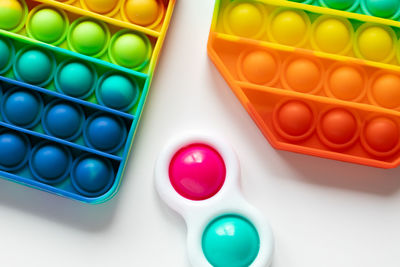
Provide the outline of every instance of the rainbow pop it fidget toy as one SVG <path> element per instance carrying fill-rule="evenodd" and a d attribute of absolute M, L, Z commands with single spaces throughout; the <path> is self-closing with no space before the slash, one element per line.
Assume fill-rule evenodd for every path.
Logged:
<path fill-rule="evenodd" d="M 155 169 L 156 189 L 166 204 L 179 213 L 185 220 L 187 227 L 187 245 L 190 263 L 196 267 L 261 267 L 270 266 L 273 254 L 274 242 L 272 231 L 268 223 L 260 213 L 244 199 L 239 186 L 240 169 L 238 160 L 235 153 L 231 147 L 220 139 L 205 135 L 201 136 L 188 134 L 173 141 L 160 153 Z"/>
<path fill-rule="evenodd" d="M 383 168 L 392 168 L 400 165 L 400 0 L 307 0 L 303 1 L 263 0 L 256 1 L 244 0 L 217 0 L 208 46 L 209 55 L 243 105 L 266 137 L 275 148 Z"/>
<path fill-rule="evenodd" d="M 176 0 L 68 0 L 64 1 L 46 0 L 0 0 L 0 176 L 19 183 L 67 197 L 90 203 L 99 203 L 110 199 L 118 190 L 139 121 Z"/>

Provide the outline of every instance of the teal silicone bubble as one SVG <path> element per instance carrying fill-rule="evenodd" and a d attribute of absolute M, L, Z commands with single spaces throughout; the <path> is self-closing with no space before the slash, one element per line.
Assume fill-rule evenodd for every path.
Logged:
<path fill-rule="evenodd" d="M 0 28 L 9 31 L 17 31 L 24 26 L 25 21 L 27 12 L 27 7 L 25 1 L 15 0 L 0 0 Z"/>
<path fill-rule="evenodd" d="M 133 80 L 122 74 L 116 73 L 107 73 L 101 77 L 98 85 L 96 91 L 96 95 L 98 102 L 102 105 L 115 109 L 119 110 L 126 111 L 133 107 L 136 102 L 138 98 L 139 94 L 138 84 Z"/>
<path fill-rule="evenodd" d="M 34 47 L 25 47 L 19 51 L 16 56 L 16 60 L 14 66 L 14 73 L 18 80 L 26 82 L 30 84 L 39 86 L 43 86 L 47 84 L 53 79 L 54 71 L 56 66 L 55 61 L 53 54 L 48 53 L 41 49 Z"/>
<path fill-rule="evenodd" d="M 74 51 L 82 54 L 94 57 L 98 57 L 102 55 L 107 50 L 110 37 L 110 33 L 108 28 L 106 24 L 100 21 L 97 21 L 86 17 L 82 17 L 82 18 L 75 20 L 72 24 L 68 33 L 67 39 L 69 47 Z"/>
<path fill-rule="evenodd" d="M 67 15 L 62 10 L 40 5 L 42 6 L 38 6 L 31 11 L 28 17 L 27 26 L 26 28 L 29 35 L 35 39 L 47 43 L 57 45 L 64 41 L 66 36 L 69 23 Z"/>
<path fill-rule="evenodd" d="M 320 4 L 323 6 L 335 9 L 342 10 L 351 11 L 355 9 L 359 4 L 360 0 L 319 0 Z"/>
<path fill-rule="evenodd" d="M 144 35 L 140 34 L 127 30 L 122 30 L 116 34 L 112 37 L 109 52 L 109 56 L 113 63 L 128 68 L 139 70 L 146 66 L 150 59 L 152 52 L 152 48 L 150 40 Z"/>
<path fill-rule="evenodd" d="M 206 228 L 202 237 L 202 248 L 205 256 L 212 266 L 217 267 L 240 267 L 249 266 L 256 258 L 259 252 L 260 244 L 260 239 L 257 231 L 251 222 L 241 216 L 235 215 L 223 215 L 213 220 Z"/>
<path fill-rule="evenodd" d="M 361 5 L 362 9 L 366 14 L 378 17 L 393 19 L 399 16 L 400 14 L 400 1 L 398 0 L 362 0 Z"/>
<path fill-rule="evenodd" d="M 58 91 L 65 94 L 73 97 L 78 98 L 84 99 L 90 96 L 93 92 L 96 86 L 97 78 L 97 73 L 93 65 L 84 62 L 73 60 L 69 60 L 64 62 L 59 65 L 56 71 L 55 81 L 55 85 Z M 73 77 L 73 79 L 70 78 Z"/>
<path fill-rule="evenodd" d="M 0 74 L 1 74 L 8 71 L 12 64 L 12 62 L 13 56 L 15 52 L 14 48 L 11 43 L 8 39 L 0 38 Z"/>

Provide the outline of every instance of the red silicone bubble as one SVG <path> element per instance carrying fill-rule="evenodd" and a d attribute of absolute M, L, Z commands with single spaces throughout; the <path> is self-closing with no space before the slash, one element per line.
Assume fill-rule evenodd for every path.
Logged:
<path fill-rule="evenodd" d="M 390 154 L 395 150 L 399 143 L 400 132 L 398 126 L 395 122 L 388 118 L 384 117 L 379 117 L 374 119 L 367 123 L 364 130 L 365 140 L 369 147 L 373 150 L 385 156 L 387 155 L 384 153 Z"/>
<path fill-rule="evenodd" d="M 220 154 L 216 150 L 209 146 L 204 144 L 192 144 L 182 148 L 172 158 L 169 168 L 169 173 L 170 181 L 175 190 L 182 196 L 191 200 L 205 200 L 215 195 L 221 188 L 224 183 L 226 175 L 226 169 L 225 164 Z"/>
<path fill-rule="evenodd" d="M 303 139 L 310 135 L 313 130 L 314 119 L 314 115 L 312 111 L 307 104 L 299 101 L 291 100 L 281 105 L 275 114 L 275 126 L 280 135 L 289 140 L 298 141 Z"/>

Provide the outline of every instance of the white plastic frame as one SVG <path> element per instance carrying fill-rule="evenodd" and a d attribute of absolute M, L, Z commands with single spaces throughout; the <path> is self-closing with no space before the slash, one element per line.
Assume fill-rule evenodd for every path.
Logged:
<path fill-rule="evenodd" d="M 202 236 L 205 229 L 212 220 L 220 216 L 228 214 L 235 214 L 248 219 L 254 226 L 258 232 L 260 240 L 260 248 L 257 256 L 250 267 L 261 267 L 270 266 L 274 248 L 274 240 L 271 228 L 265 218 L 251 205 L 245 200 L 240 190 L 239 180 L 240 170 L 238 159 L 233 149 L 221 139 L 205 135 L 187 134 L 174 140 L 168 144 L 160 154 L 155 167 L 156 188 L 163 201 L 171 208 L 180 214 L 185 220 L 187 227 L 187 246 L 189 259 L 192 265 L 196 267 L 211 267 L 202 250 Z M 192 144 L 204 144 L 212 147 L 219 152 L 225 163 L 226 169 L 226 176 L 224 184 L 217 194 L 208 199 L 197 201 L 187 199 L 176 192 L 171 183 L 169 177 L 169 165 L 174 155 L 182 148 Z"/>

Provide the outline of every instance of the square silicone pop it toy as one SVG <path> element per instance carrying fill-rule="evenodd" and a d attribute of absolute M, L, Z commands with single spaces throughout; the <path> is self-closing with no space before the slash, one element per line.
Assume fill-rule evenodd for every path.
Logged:
<path fill-rule="evenodd" d="M 400 0 L 307 0 L 303 1 L 263 0 L 256 1 L 246 0 L 217 0 L 208 46 L 209 55 L 255 122 L 272 145 L 277 148 L 322 157 L 385 168 L 392 168 L 400 165 L 400 42 Z"/>
<path fill-rule="evenodd" d="M 259 212 L 244 199 L 239 186 L 240 169 L 238 160 L 234 151 L 229 145 L 219 139 L 210 136 L 186 135 L 170 143 L 160 154 L 155 168 L 156 186 L 158 192 L 163 200 L 183 217 L 188 228 L 187 239 L 187 245 L 190 262 L 196 267 L 261 267 L 270 266 L 272 260 L 274 241 L 271 229 L 268 223 Z"/>
<path fill-rule="evenodd" d="M 116 193 L 121 181 L 138 123 L 140 118 L 174 6 L 176 0 L 68 0 L 64 1 L 46 0 L 0 0 L 0 176 L 29 186 L 89 203 L 98 203 L 106 201 Z"/>

